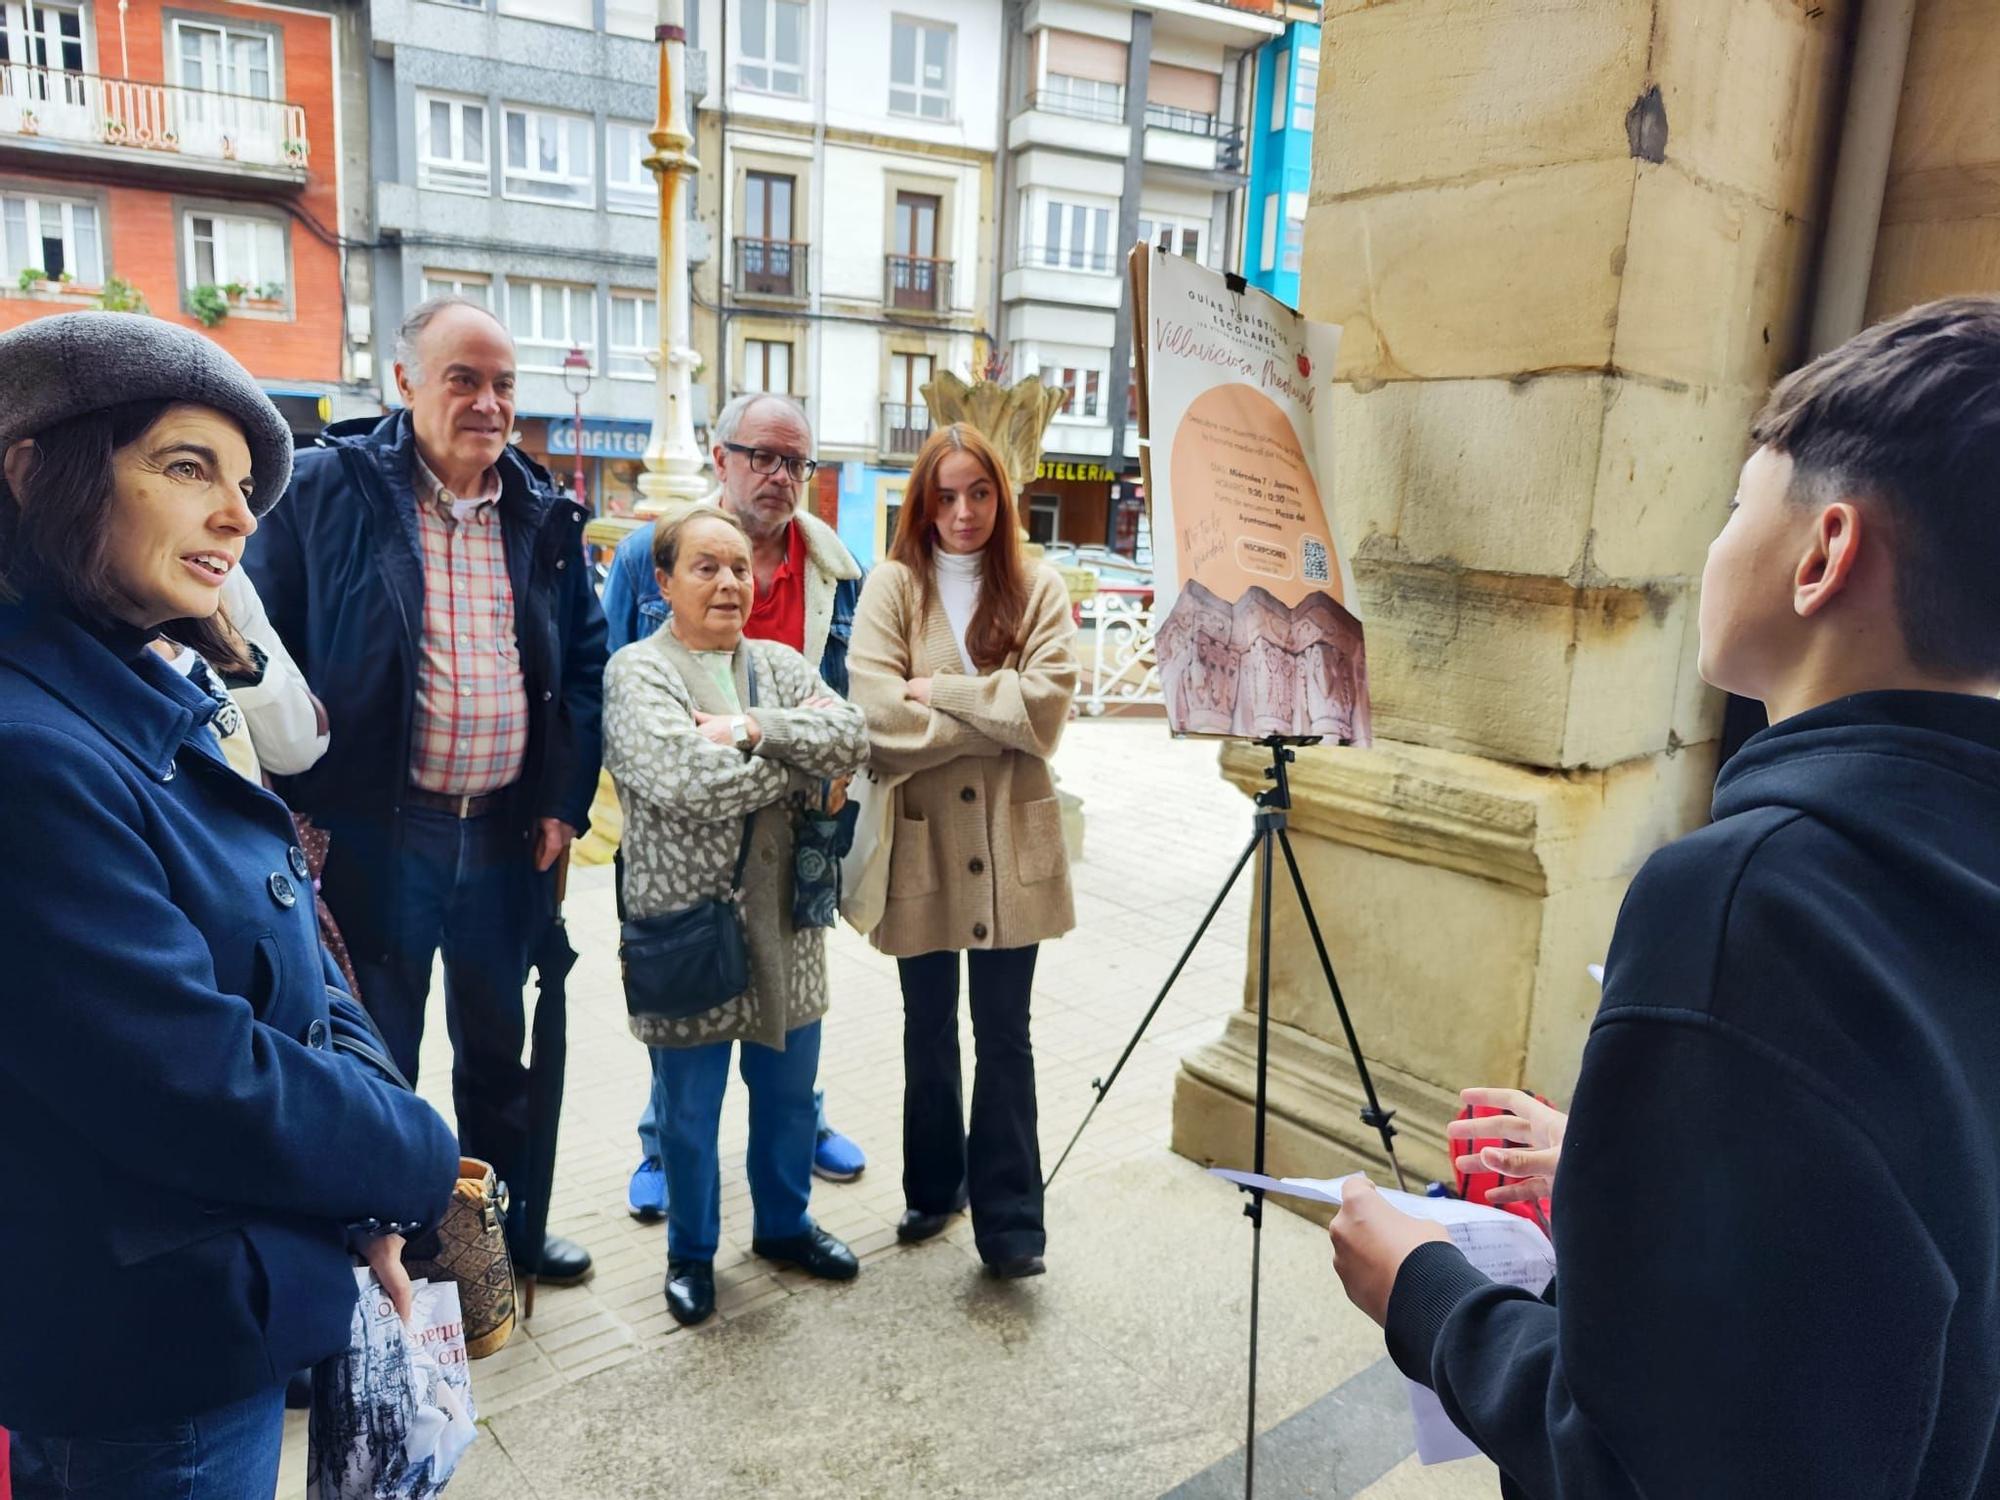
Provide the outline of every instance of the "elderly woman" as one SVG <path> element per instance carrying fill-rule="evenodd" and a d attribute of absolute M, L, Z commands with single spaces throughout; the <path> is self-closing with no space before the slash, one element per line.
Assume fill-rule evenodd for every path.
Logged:
<path fill-rule="evenodd" d="M 733 1043 L 741 1043 L 738 1068 L 749 1091 L 750 1132 L 746 1167 L 754 1213 L 753 1252 L 830 1280 L 852 1279 L 859 1267 L 849 1248 L 812 1222 L 808 1209 L 816 1131 L 813 1091 L 828 990 L 822 930 L 793 924 L 795 807 L 865 763 L 868 743 L 861 711 L 837 698 L 798 653 L 776 642 L 744 638 L 755 590 L 750 540 L 737 519 L 718 508 L 702 507 L 656 532 L 653 563 L 670 613 L 668 627 L 614 654 L 605 682 L 605 759 L 622 803 L 627 996 L 633 1034 L 651 1047 L 668 1185 L 668 1307 L 682 1325 L 700 1323 L 714 1310 L 713 1260 L 720 1241 L 718 1126 Z M 668 1014 L 640 998 L 631 934 L 667 914 L 693 910 L 733 891 L 748 950 L 748 988 L 697 1014 Z"/>
<path fill-rule="evenodd" d="M 291 438 L 279 414 L 238 363 L 201 335 L 139 315 L 83 313 L 41 319 L 0 337 L 0 456 L 0 759 L 8 785 L 0 830 L 0 1330 L 0 1423 L 11 1430 L 15 1500 L 88 1494 L 131 1500 L 271 1494 L 277 1480 L 286 1376 L 347 1345 L 356 1289 L 351 1251 L 360 1249 L 401 1306 L 409 1305 L 398 1234 L 440 1219 L 457 1176 L 456 1142 L 439 1115 L 388 1074 L 366 1015 L 338 988 L 318 935 L 305 861 L 284 804 L 227 765 L 206 726 L 217 702 L 147 647 L 161 634 L 213 661 L 250 668 L 212 618 L 248 535 L 286 487 Z"/>

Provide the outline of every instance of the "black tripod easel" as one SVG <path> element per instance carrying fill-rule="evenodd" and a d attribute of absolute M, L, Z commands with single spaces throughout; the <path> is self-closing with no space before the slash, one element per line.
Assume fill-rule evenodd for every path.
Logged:
<path fill-rule="evenodd" d="M 1359 1119 L 1380 1134 L 1387 1160 L 1399 1187 L 1407 1187 L 1394 1145 L 1393 1111 L 1382 1108 L 1287 833 L 1291 802 L 1287 769 L 1298 745 L 1319 743 L 1318 738 L 1271 737 L 1255 742 L 1270 749 L 1273 763 L 1263 771 L 1272 785 L 1255 796 L 1254 833 L 1109 1075 L 1093 1082 L 1095 1100 L 1044 1183 L 1045 1191 L 1054 1181 L 1185 968 L 1254 853 L 1258 858 L 1261 895 L 1257 964 L 1258 1033 L 1254 1113 L 1253 1172 L 1265 1176 L 1272 906 L 1276 853 L 1281 851 L 1338 1014 L 1364 1097 Z M 1243 1208 L 1253 1228 L 1244 1491 L 1247 1500 L 1254 1495 L 1258 1354 L 1264 1188 L 1242 1186 L 1250 1200 Z"/>

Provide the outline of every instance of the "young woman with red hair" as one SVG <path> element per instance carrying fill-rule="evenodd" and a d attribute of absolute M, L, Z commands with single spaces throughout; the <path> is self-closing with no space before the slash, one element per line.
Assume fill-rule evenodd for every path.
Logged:
<path fill-rule="evenodd" d="M 1060 575 L 1050 566 L 1031 567 L 1021 548 L 1015 499 L 996 451 L 975 429 L 957 423 L 933 434 L 915 460 L 888 561 L 871 573 L 860 600 L 849 658 L 853 699 L 868 716 L 872 766 L 878 774 L 907 777 L 896 786 L 887 901 L 870 941 L 898 960 L 905 1007 L 904 1213 L 897 1233 L 906 1243 L 931 1238 L 970 1202 L 977 1248 L 992 1274 L 1009 1279 L 1041 1274 L 1045 1241 L 1029 1012 L 1037 945 L 1075 925 L 1067 861 L 1050 760 L 1067 720 L 1078 677 L 1070 603 Z M 977 1060 L 969 1138 L 962 1113 L 957 1015 L 961 951 L 965 953 Z"/>

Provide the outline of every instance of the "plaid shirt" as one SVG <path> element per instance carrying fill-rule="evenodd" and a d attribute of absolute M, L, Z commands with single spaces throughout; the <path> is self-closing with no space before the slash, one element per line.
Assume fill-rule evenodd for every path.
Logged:
<path fill-rule="evenodd" d="M 515 628 L 515 610 L 498 507 L 500 484 L 497 468 L 486 471 L 479 496 L 461 499 L 446 489 L 420 458 L 413 458 L 419 536 L 425 581 L 410 779 L 421 790 L 457 796 L 482 796 L 513 784 L 522 774 L 529 736 L 529 710 Z"/>

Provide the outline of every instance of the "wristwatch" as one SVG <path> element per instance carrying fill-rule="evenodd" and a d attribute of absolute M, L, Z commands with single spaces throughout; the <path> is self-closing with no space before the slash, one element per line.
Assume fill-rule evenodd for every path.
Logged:
<path fill-rule="evenodd" d="M 734 748 L 747 753 L 751 748 L 747 716 L 737 715 L 728 720 Z"/>

